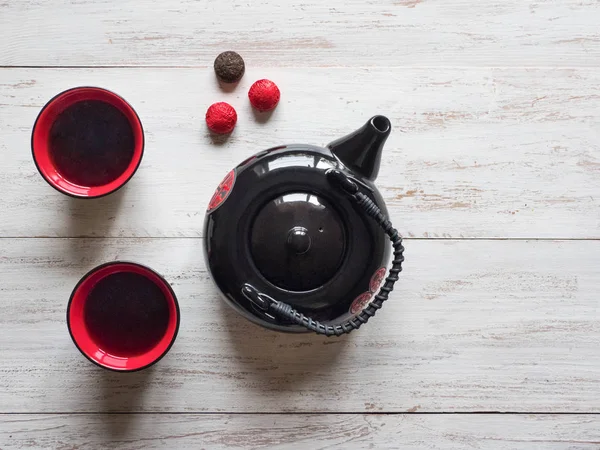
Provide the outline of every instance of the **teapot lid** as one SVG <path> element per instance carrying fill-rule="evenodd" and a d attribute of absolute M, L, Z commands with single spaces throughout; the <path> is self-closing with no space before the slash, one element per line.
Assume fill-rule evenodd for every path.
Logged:
<path fill-rule="evenodd" d="M 333 278 L 342 265 L 346 249 L 346 231 L 341 217 L 334 207 L 322 197 L 313 193 L 296 191 L 283 194 L 267 202 L 258 212 L 252 224 L 250 235 L 250 250 L 255 266 L 265 279 L 274 285 L 286 291 L 303 292 L 319 288 Z"/>

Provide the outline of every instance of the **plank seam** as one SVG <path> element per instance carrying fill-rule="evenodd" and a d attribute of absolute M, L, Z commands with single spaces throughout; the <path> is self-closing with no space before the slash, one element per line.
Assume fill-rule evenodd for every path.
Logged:
<path fill-rule="evenodd" d="M 361 70 L 386 69 L 402 70 L 455 69 L 479 70 L 500 69 L 546 69 L 573 70 L 598 70 L 600 65 L 565 66 L 547 65 L 532 65 L 482 66 L 460 65 L 433 65 L 429 66 L 421 65 L 396 66 L 392 65 L 378 66 L 363 66 L 341 65 L 332 66 L 328 65 L 286 66 L 276 66 L 266 65 L 253 67 L 266 67 L 278 69 L 314 68 L 327 70 L 336 69 L 357 69 Z M 0 65 L 0 69 L 208 69 L 213 67 L 209 65 L 59 65 Z"/>
<path fill-rule="evenodd" d="M 409 237 L 403 236 L 403 240 L 408 241 L 548 241 L 559 242 L 582 241 L 600 241 L 600 238 L 579 238 L 557 237 L 462 237 Z M 36 239 L 40 240 L 45 239 L 78 239 L 101 240 L 163 240 L 186 239 L 195 239 L 202 240 L 206 238 L 199 236 L 0 236 L 0 240 L 19 240 Z"/>
<path fill-rule="evenodd" d="M 552 412 L 534 411 L 530 412 L 508 411 L 474 411 L 452 412 L 426 412 L 420 411 L 416 412 L 380 411 L 375 412 L 371 411 L 351 411 L 329 412 L 309 412 L 305 411 L 295 412 L 241 412 L 237 411 L 221 412 L 194 412 L 174 411 L 170 412 L 160 411 L 155 412 L 151 411 L 110 411 L 104 412 L 100 411 L 82 412 L 55 411 L 47 412 L 6 412 L 0 413 L 0 416 L 35 415 L 134 415 L 193 415 L 198 416 L 207 415 L 216 415 L 220 416 L 229 415 L 254 415 L 258 416 L 263 415 L 267 416 L 278 415 L 320 415 L 324 416 L 333 415 L 368 415 L 372 416 L 383 415 L 395 416 L 412 415 L 511 415 L 555 415 L 559 416 L 580 415 L 600 416 L 600 412 L 580 412 L 564 411 Z"/>

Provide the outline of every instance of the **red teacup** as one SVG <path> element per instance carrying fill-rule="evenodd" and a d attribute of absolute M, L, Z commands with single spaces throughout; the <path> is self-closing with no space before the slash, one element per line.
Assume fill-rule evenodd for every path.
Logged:
<path fill-rule="evenodd" d="M 107 90 L 95 87 L 76 87 L 60 93 L 48 102 L 41 110 L 34 125 L 32 135 L 32 152 L 35 163 L 41 175 L 52 187 L 65 194 L 80 198 L 96 198 L 112 193 L 128 182 L 137 170 L 142 158 L 144 147 L 144 135 L 141 121 L 132 107 L 122 98 L 116 94 Z"/>
<path fill-rule="evenodd" d="M 69 301 L 67 312 L 67 322 L 70 334 L 77 348 L 92 362 L 102 367 L 117 371 L 134 371 L 146 368 L 160 360 L 169 350 L 176 339 L 180 318 L 178 302 L 172 289 L 165 279 L 149 268 L 135 263 L 125 262 L 113 262 L 98 266 L 83 277 L 75 287 Z"/>

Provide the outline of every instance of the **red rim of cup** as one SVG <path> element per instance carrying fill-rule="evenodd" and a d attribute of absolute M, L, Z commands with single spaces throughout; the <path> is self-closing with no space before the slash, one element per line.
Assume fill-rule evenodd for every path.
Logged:
<path fill-rule="evenodd" d="M 116 261 L 98 266 L 83 276 L 72 292 L 67 309 L 67 324 L 72 340 L 81 353 L 89 360 L 100 367 L 119 372 L 132 372 L 144 369 L 154 364 L 167 354 L 174 342 L 178 332 L 180 320 L 180 314 L 178 302 L 174 292 L 166 280 L 150 268 L 139 264 L 130 262 Z M 155 283 L 162 291 L 169 304 L 169 322 L 165 333 L 159 342 L 151 349 L 144 353 L 130 357 L 114 355 L 105 352 L 93 339 L 88 332 L 84 318 L 84 306 L 91 291 L 98 282 L 108 276 L 120 272 L 129 272 L 142 275 Z"/>
<path fill-rule="evenodd" d="M 70 196 L 78 198 L 98 198 L 114 192 L 126 184 L 133 176 L 137 170 L 142 159 L 144 148 L 144 134 L 142 125 L 138 115 L 129 103 L 117 94 L 102 88 L 84 86 L 66 90 L 53 97 L 41 110 L 33 127 L 31 143 L 33 158 L 39 172 L 48 183 L 58 191 Z M 99 186 L 82 186 L 71 182 L 62 176 L 57 170 L 51 158 L 49 147 L 49 135 L 52 125 L 60 113 L 73 104 L 86 100 L 98 100 L 103 101 L 119 109 L 127 118 L 133 130 L 135 144 L 133 157 L 127 168 L 119 177 L 107 184 Z"/>

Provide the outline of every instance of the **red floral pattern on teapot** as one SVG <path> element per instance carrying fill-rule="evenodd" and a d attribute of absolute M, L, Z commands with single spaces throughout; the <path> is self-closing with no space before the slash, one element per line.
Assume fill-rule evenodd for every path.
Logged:
<path fill-rule="evenodd" d="M 230 193 L 233 187 L 235 180 L 235 169 L 229 172 L 218 186 L 213 195 L 207 208 L 207 212 L 211 212 L 219 206 L 226 200 Z"/>
<path fill-rule="evenodd" d="M 385 278 L 386 268 L 382 267 L 377 270 L 373 275 L 370 280 L 369 285 L 369 290 L 361 294 L 355 298 L 351 305 L 350 310 L 350 314 L 356 314 L 358 313 L 368 306 L 372 298 L 378 291 Z"/>

